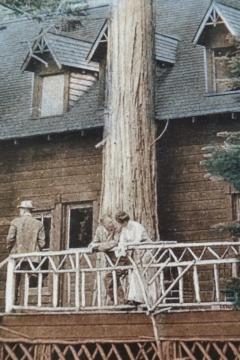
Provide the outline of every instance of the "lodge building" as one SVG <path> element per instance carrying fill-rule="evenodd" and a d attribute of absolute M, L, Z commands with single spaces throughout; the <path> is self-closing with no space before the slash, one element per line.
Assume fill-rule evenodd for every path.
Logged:
<path fill-rule="evenodd" d="M 29 359 L 89 359 L 186 359 L 240 359 L 240 314 L 234 307 L 231 295 L 226 293 L 226 281 L 239 275 L 238 268 L 239 245 L 226 234 L 213 231 L 212 225 L 240 218 L 240 196 L 234 189 L 224 182 L 213 182 L 206 177 L 206 169 L 200 164 L 203 159 L 203 147 L 218 142 L 217 133 L 227 131 L 240 131 L 240 90 L 229 68 L 229 60 L 237 54 L 240 31 L 240 0 L 155 0 L 156 19 L 155 38 L 155 116 L 159 134 L 165 132 L 157 144 L 158 172 L 158 210 L 161 244 L 140 248 L 150 255 L 145 274 L 154 267 L 155 273 L 148 283 L 149 288 L 156 280 L 160 288 L 154 301 L 145 294 L 146 304 L 137 310 L 119 303 L 116 294 L 114 304 L 110 304 L 104 293 L 101 275 L 106 269 L 98 269 L 96 257 L 85 250 L 93 237 L 98 222 L 102 169 L 102 149 L 95 147 L 103 138 L 106 81 L 105 76 L 109 9 L 107 5 L 89 8 L 85 16 L 78 19 L 52 18 L 40 23 L 24 18 L 11 19 L 0 23 L 0 234 L 2 266 L 0 280 L 0 359 L 24 360 Z M 24 199 L 31 199 L 35 206 L 33 215 L 44 224 L 47 243 L 38 268 L 34 268 L 30 256 L 18 256 L 7 261 L 6 238 L 10 222 L 17 214 L 17 205 Z M 14 302 L 14 276 L 21 271 L 18 264 L 27 259 L 32 267 L 24 273 L 23 295 L 19 305 Z M 118 265 L 108 262 L 109 271 L 115 272 Z M 37 281 L 32 275 L 37 273 Z"/>

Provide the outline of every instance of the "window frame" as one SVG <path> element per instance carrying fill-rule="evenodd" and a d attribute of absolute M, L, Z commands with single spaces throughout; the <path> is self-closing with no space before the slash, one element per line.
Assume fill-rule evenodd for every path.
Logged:
<path fill-rule="evenodd" d="M 216 59 L 215 52 L 222 49 L 228 49 L 233 51 L 233 45 L 229 46 L 224 46 L 213 48 L 204 47 L 204 57 L 205 79 L 205 91 L 207 96 L 211 95 L 213 96 L 229 94 L 239 93 L 240 89 L 232 89 L 232 90 L 227 88 L 223 90 L 217 90 L 217 84 L 221 83 L 222 82 L 229 82 L 230 84 L 234 81 L 239 80 L 240 82 L 240 77 L 238 78 L 231 77 L 221 78 L 217 78 L 216 75 Z"/>
<path fill-rule="evenodd" d="M 232 220 L 235 221 L 239 221 L 240 219 L 240 192 L 232 191 L 231 194 L 232 212 Z"/>
<path fill-rule="evenodd" d="M 32 114 L 31 114 L 33 119 L 40 119 L 52 117 L 57 117 L 61 116 L 69 110 L 68 99 L 69 101 L 69 82 L 70 72 L 67 70 L 63 71 L 55 70 L 45 71 L 36 72 L 34 75 L 33 83 L 32 106 L 31 110 Z M 58 75 L 64 75 L 64 80 L 63 103 L 63 112 L 59 114 L 45 115 L 41 116 L 42 106 L 42 102 L 43 84 L 43 80 L 45 77 L 56 76 Z"/>
<path fill-rule="evenodd" d="M 94 201 L 87 201 L 85 202 L 81 202 L 72 204 L 68 204 L 66 207 L 66 220 L 67 224 L 66 229 L 66 248 L 67 250 L 72 249 L 76 249 L 76 248 L 70 248 L 70 222 L 71 210 L 75 209 L 88 208 L 92 208 L 92 236 L 93 238 L 94 222 Z M 86 249 L 88 247 L 82 247 L 82 249 Z"/>
<path fill-rule="evenodd" d="M 64 103 L 65 81 L 65 74 L 55 74 L 53 75 L 47 75 L 42 77 L 42 82 L 41 93 L 40 95 L 41 99 L 40 118 L 63 115 L 64 111 Z M 51 100 L 51 93 L 54 93 L 54 99 L 57 101 L 48 101 Z M 56 109 L 53 109 L 53 105 L 57 104 Z"/>

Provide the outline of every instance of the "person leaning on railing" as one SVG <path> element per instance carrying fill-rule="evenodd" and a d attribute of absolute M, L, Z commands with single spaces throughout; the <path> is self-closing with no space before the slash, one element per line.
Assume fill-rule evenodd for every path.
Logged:
<path fill-rule="evenodd" d="M 44 248 L 45 244 L 45 234 L 43 224 L 39 221 L 32 217 L 33 206 L 31 201 L 26 200 L 21 202 L 21 203 L 18 207 L 20 210 L 20 216 L 16 218 L 11 222 L 7 238 L 7 247 L 8 251 L 12 254 L 16 254 L 38 252 Z M 18 299 L 18 293 L 20 286 L 21 278 L 21 274 L 17 274 L 16 277 L 15 290 L 16 288 L 15 297 L 15 303 Z M 21 265 L 19 270 L 32 270 L 28 261 L 23 261 Z M 35 268 L 39 258 L 31 257 L 31 261 Z"/>
<path fill-rule="evenodd" d="M 105 252 L 109 257 L 114 265 L 117 259 L 114 253 L 113 249 L 117 247 L 119 242 L 119 228 L 117 225 L 109 215 L 103 215 L 100 219 L 93 241 L 90 243 L 89 248 L 90 250 L 95 251 Z M 105 272 L 104 279 L 104 283 L 106 292 L 112 303 L 114 302 L 114 297 L 113 293 L 114 283 L 112 272 Z M 117 296 L 120 303 L 124 303 L 124 292 L 121 283 L 121 278 L 127 275 L 125 271 L 118 269 L 116 272 L 116 278 Z M 125 260 L 123 258 L 117 265 L 125 265 Z"/>
<path fill-rule="evenodd" d="M 116 221 L 120 226 L 119 247 L 119 254 L 121 254 L 121 249 L 123 249 L 127 246 L 131 244 L 131 245 L 138 244 L 145 242 L 152 242 L 146 230 L 142 224 L 136 221 L 130 220 L 130 216 L 124 211 L 119 211 L 115 216 Z M 127 296 L 127 302 L 131 305 L 136 305 L 144 303 L 144 299 L 143 294 L 135 269 L 131 274 L 129 281 L 129 290 Z M 139 266 L 140 259 L 136 251 L 132 255 L 132 257 Z"/>

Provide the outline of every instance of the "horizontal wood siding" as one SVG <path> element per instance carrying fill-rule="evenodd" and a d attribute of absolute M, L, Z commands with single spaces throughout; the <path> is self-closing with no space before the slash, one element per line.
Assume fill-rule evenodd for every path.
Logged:
<path fill-rule="evenodd" d="M 225 116 L 221 116 L 202 119 L 194 119 L 170 121 L 168 129 L 164 136 L 160 141 L 158 146 L 158 170 L 159 204 L 160 234 L 162 240 L 191 241 L 199 241 L 218 240 L 225 239 L 228 235 L 210 231 L 211 225 L 232 219 L 232 208 L 230 188 L 228 184 L 221 182 L 213 182 L 204 178 L 206 171 L 199 163 L 203 158 L 203 147 L 217 141 L 216 133 L 220 131 L 240 130 L 240 123 L 236 120 L 231 120 L 231 114 Z"/>
<path fill-rule="evenodd" d="M 240 340 L 240 311 L 196 311 L 194 312 L 185 312 L 181 313 L 165 314 L 158 316 L 157 321 L 159 334 L 162 339 L 182 339 L 184 340 L 199 339 L 211 341 L 212 340 Z"/>
<path fill-rule="evenodd" d="M 66 230 L 63 207 L 69 203 L 77 203 L 90 201 L 94 203 L 94 229 L 96 228 L 97 218 L 98 203 L 101 185 L 101 152 L 93 146 L 101 140 L 101 134 L 91 133 L 86 137 L 79 134 L 54 137 L 49 141 L 45 138 L 33 140 L 23 140 L 17 146 L 12 143 L 1 144 L 0 151 L 0 261 L 7 256 L 6 245 L 6 238 L 10 222 L 18 213 L 17 206 L 21 200 L 27 199 L 32 200 L 36 210 L 52 210 L 54 227 L 51 248 L 55 250 L 65 247 Z M 0 302 L 3 302 L 4 277 L 1 273 L 0 284 Z"/>
<path fill-rule="evenodd" d="M 109 340 L 123 341 L 141 340 L 153 338 L 153 332 L 150 318 L 144 314 L 62 314 L 58 315 L 36 314 L 33 315 L 24 314 L 15 316 L 14 315 L 4 316 L 1 320 L 0 338 L 9 337 L 9 333 L 6 329 L 12 329 L 11 335 L 13 339 L 21 338 L 40 339 L 50 341 L 54 339 L 55 342 L 60 340 L 67 341 L 80 341 Z"/>
<path fill-rule="evenodd" d="M 150 341 L 154 339 L 153 329 L 151 320 L 149 316 L 143 313 L 121 314 L 32 314 L 6 315 L 1 318 L 0 340 L 17 341 L 21 339 L 28 341 L 33 340 L 39 340 L 49 342 L 65 342 L 104 341 Z M 163 340 L 175 340 L 179 339 L 186 340 L 196 339 L 203 340 L 222 340 L 227 341 L 240 339 L 240 311 L 196 311 L 191 313 L 187 312 L 179 313 L 163 314 L 156 316 L 159 337 Z"/>

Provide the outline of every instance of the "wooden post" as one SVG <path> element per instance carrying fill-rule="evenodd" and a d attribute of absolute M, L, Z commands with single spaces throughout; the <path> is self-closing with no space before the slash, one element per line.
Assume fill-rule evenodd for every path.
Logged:
<path fill-rule="evenodd" d="M 85 292 L 86 282 L 85 273 L 86 272 L 82 271 L 81 276 L 81 306 L 84 307 L 86 306 L 86 299 Z"/>
<path fill-rule="evenodd" d="M 42 284 L 43 278 L 42 273 L 39 273 L 38 276 L 38 293 L 37 306 L 40 307 L 41 307 L 42 303 Z"/>
<path fill-rule="evenodd" d="M 184 287 L 183 278 L 180 278 L 179 283 L 179 300 L 181 304 L 184 303 Z M 181 276 L 182 270 L 182 268 L 180 267 L 178 267 L 178 275 Z"/>
<path fill-rule="evenodd" d="M 59 278 L 59 275 L 57 273 L 53 272 L 53 306 L 55 309 L 58 305 L 58 292 L 59 280 L 58 282 Z"/>
<path fill-rule="evenodd" d="M 97 271 L 97 305 L 100 309 L 101 305 L 101 275 L 99 271 Z"/>
<path fill-rule="evenodd" d="M 117 275 L 115 270 L 112 271 L 113 281 L 113 291 L 114 305 L 118 305 L 118 300 L 119 302 L 117 291 Z"/>
<path fill-rule="evenodd" d="M 165 281 L 164 276 L 164 269 L 160 274 L 160 281 L 161 295 L 160 293 L 161 297 L 165 292 L 165 284 L 164 279 Z M 166 301 L 165 297 L 163 300 L 163 303 L 167 302 Z"/>
<path fill-rule="evenodd" d="M 215 298 L 216 302 L 219 302 L 220 300 L 220 296 L 219 281 L 219 273 L 218 269 L 217 264 L 214 264 L 214 280 L 215 284 L 216 300 Z"/>
<path fill-rule="evenodd" d="M 79 252 L 76 252 L 76 256 L 75 261 L 76 259 L 76 263 L 75 272 L 76 270 L 75 277 L 75 306 L 78 310 L 80 307 L 80 265 L 79 260 L 80 262 L 79 256 Z"/>
<path fill-rule="evenodd" d="M 25 280 L 24 283 L 24 307 L 27 307 L 28 306 L 29 294 L 29 275 L 30 274 L 26 273 L 24 275 Z"/>
<path fill-rule="evenodd" d="M 15 265 L 15 259 L 14 259 L 10 257 L 8 261 L 7 272 L 6 290 L 5 301 L 5 311 L 6 313 L 10 313 L 12 310 L 14 305 L 15 297 L 15 277 L 14 273 Z"/>
<path fill-rule="evenodd" d="M 234 262 L 232 265 L 232 277 L 234 278 L 238 277 L 238 268 L 239 264 L 236 263 L 238 262 Z"/>
<path fill-rule="evenodd" d="M 196 302 L 200 303 L 201 301 L 200 293 L 199 280 L 197 266 L 194 266 L 193 269 L 193 279 L 195 294 Z"/>

